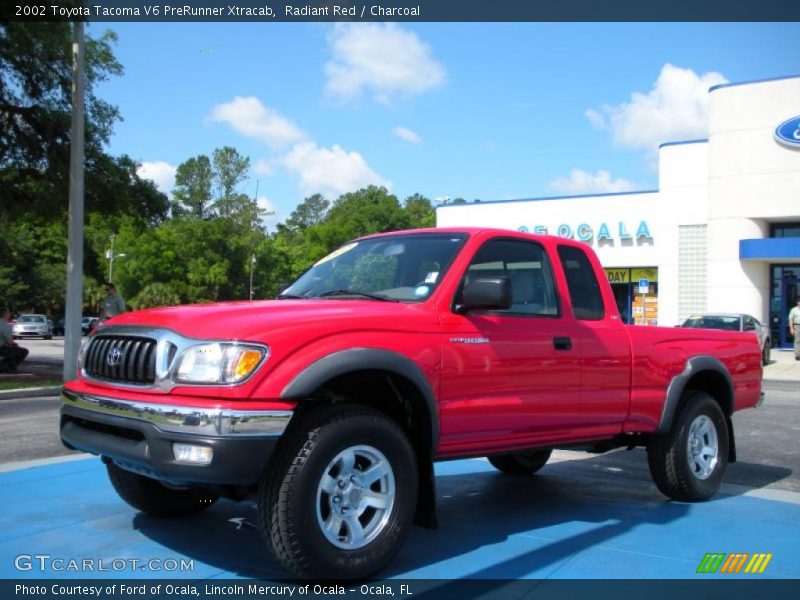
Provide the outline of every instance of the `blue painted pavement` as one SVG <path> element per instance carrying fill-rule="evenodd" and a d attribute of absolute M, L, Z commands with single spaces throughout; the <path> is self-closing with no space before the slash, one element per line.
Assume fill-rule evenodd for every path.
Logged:
<path fill-rule="evenodd" d="M 706 553 L 768 552 L 774 555 L 762 577 L 800 578 L 800 505 L 797 494 L 786 493 L 787 502 L 738 493 L 722 493 L 708 503 L 688 504 L 667 501 L 650 483 L 618 477 L 587 459 L 552 463 L 533 478 L 512 478 L 499 474 L 484 460 L 463 460 L 436 464 L 440 527 L 435 532 L 415 527 L 398 555 L 382 576 L 392 578 L 562 579 L 567 578 L 732 578 L 736 575 L 698 575 L 695 571 Z M 275 579 L 287 576 L 271 559 L 253 525 L 256 518 L 254 504 L 222 501 L 198 516 L 163 521 L 140 514 L 123 503 L 113 491 L 98 458 L 0 472 L 0 578 L 166 577 Z M 134 569 L 97 573 L 37 567 L 21 572 L 14 567 L 19 554 L 42 555 L 68 560 L 89 558 L 109 564 L 115 558 L 193 560 L 192 574 Z"/>

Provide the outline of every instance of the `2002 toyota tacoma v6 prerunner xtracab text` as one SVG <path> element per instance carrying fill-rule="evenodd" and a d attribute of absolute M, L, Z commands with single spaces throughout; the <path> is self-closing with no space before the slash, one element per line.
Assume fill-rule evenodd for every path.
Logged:
<path fill-rule="evenodd" d="M 432 528 L 436 524 L 433 461 L 484 455 L 502 473 L 528 476 L 544 466 L 553 448 L 580 448 L 598 453 L 620 447 L 646 446 L 651 475 L 661 493 L 680 501 L 703 501 L 717 492 L 728 463 L 736 459 L 731 413 L 761 403 L 761 350 L 753 333 L 623 325 L 602 268 L 590 246 L 567 239 L 488 229 L 434 229 L 374 235 L 344 245 L 316 263 L 275 300 L 183 306 L 122 314 L 95 332 L 83 348 L 78 378 L 64 385 L 60 436 L 68 447 L 102 456 L 114 488 L 127 503 L 148 514 L 167 517 L 186 515 L 205 509 L 220 497 L 241 500 L 256 494 L 259 528 L 280 564 L 296 576 L 359 578 L 372 576 L 396 554 L 413 522 Z"/>

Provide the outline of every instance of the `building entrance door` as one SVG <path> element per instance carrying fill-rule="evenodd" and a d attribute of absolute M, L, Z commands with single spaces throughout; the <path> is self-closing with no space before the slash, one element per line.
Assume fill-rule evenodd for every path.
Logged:
<path fill-rule="evenodd" d="M 769 319 L 770 335 L 773 347 L 787 348 L 792 347 L 794 342 L 789 330 L 788 315 L 791 309 L 796 305 L 797 299 L 800 295 L 800 264 L 773 265 L 771 267 L 771 286 Z"/>

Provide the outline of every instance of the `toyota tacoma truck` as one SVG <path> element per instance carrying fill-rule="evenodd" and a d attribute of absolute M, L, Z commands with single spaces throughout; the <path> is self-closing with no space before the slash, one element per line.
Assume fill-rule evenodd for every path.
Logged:
<path fill-rule="evenodd" d="M 653 480 L 663 494 L 678 501 L 702 501 L 714 495 L 736 453 L 731 415 L 761 403 L 761 349 L 753 333 L 624 325 L 597 257 L 588 245 L 567 239 L 490 229 L 430 229 L 373 235 L 345 244 L 313 265 L 274 300 L 181 306 L 126 313 L 108 321 L 90 337 L 82 350 L 78 374 L 63 389 L 60 431 L 65 446 L 101 456 L 117 494 L 135 509 L 159 517 L 179 517 L 206 509 L 218 499 L 256 499 L 258 527 L 280 565 L 299 577 L 360 579 L 376 573 L 391 560 L 413 524 L 436 527 L 434 461 L 483 456 L 504 475 L 525 476 L 542 469 L 554 448 L 574 448 L 599 453 L 621 447 L 645 447 Z"/>

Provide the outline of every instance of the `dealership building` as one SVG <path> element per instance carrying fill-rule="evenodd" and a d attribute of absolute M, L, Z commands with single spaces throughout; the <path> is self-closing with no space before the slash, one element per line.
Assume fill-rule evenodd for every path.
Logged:
<path fill-rule="evenodd" d="M 800 76 L 717 86 L 709 90 L 709 139 L 671 141 L 659 147 L 659 189 L 611 194 L 495 201 L 437 207 L 438 227 L 485 226 L 564 236 L 583 241 L 594 248 L 605 268 L 621 313 L 628 323 L 675 326 L 692 314 L 706 311 L 748 313 L 770 326 L 774 346 L 789 346 L 787 315 L 800 293 Z"/>

